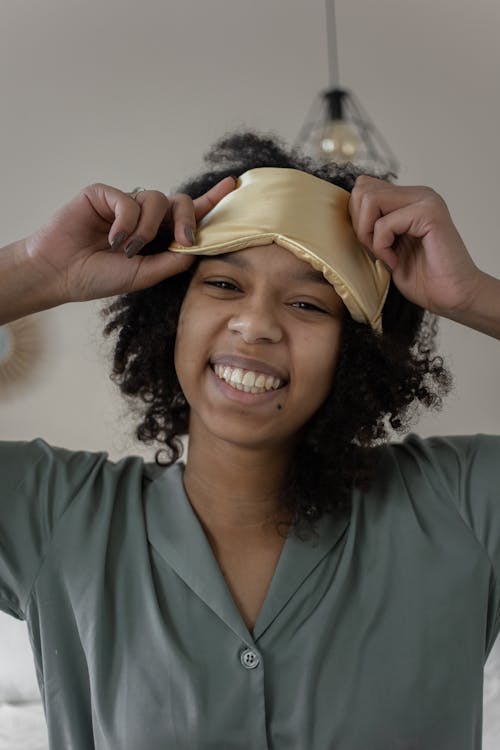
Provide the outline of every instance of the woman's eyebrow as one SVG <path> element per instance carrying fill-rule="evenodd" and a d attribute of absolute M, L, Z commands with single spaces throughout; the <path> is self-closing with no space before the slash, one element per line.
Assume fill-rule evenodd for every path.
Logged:
<path fill-rule="evenodd" d="M 310 267 L 303 270 L 290 271 L 285 274 L 288 278 L 295 281 L 306 281 L 324 284 L 330 287 L 330 284 L 320 271 L 317 271 Z M 253 266 L 243 258 L 239 257 L 237 252 L 232 252 L 209 256 L 205 256 L 201 259 L 204 261 L 213 260 L 211 261 L 219 260 L 229 263 L 245 270 L 251 270 Z"/>

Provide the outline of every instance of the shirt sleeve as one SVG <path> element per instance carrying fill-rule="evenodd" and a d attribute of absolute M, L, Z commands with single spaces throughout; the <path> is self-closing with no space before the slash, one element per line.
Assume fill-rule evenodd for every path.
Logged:
<path fill-rule="evenodd" d="M 35 580 L 49 547 L 56 525 L 71 502 L 100 469 L 107 458 L 107 454 L 68 450 L 51 446 L 40 438 L 29 442 L 10 442 L 0 441 L 0 609 L 19 619 L 25 619 L 25 607 Z"/>
<path fill-rule="evenodd" d="M 492 632 L 497 633 L 500 627 L 500 436 L 483 434 L 456 436 L 421 438 L 412 432 L 402 443 L 405 447 L 416 454 L 422 471 L 434 477 L 436 485 L 441 487 L 443 496 L 456 507 L 462 518 L 485 551 L 491 563 L 495 585 L 491 593 L 490 607 L 493 614 Z"/>

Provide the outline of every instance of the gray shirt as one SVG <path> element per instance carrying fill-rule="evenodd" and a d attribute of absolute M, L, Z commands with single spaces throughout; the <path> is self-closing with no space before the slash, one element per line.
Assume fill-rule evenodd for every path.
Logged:
<path fill-rule="evenodd" d="M 132 455 L 114 464 L 105 453 L 77 452 L 49 446 L 45 441 L 0 443 L 0 609 L 27 622 L 45 711 L 51 750 L 388 750 L 478 750 L 481 746 L 483 667 L 500 626 L 500 437 L 481 435 L 422 439 L 412 433 L 403 442 L 377 446 L 377 479 L 369 492 L 354 491 L 352 514 L 327 515 L 319 525 L 319 539 L 304 542 L 289 535 L 253 632 L 248 631 L 234 602 L 202 528 L 183 489 L 183 464 L 165 470 Z"/>

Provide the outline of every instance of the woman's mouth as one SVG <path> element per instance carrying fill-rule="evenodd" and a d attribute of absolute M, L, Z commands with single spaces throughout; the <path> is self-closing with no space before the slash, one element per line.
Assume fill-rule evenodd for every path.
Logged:
<path fill-rule="evenodd" d="M 277 390 L 285 385 L 286 382 L 274 376 L 252 370 L 247 370 L 242 368 L 229 366 L 222 364 L 213 364 L 212 369 L 217 377 L 236 390 L 254 394 L 264 393 Z"/>

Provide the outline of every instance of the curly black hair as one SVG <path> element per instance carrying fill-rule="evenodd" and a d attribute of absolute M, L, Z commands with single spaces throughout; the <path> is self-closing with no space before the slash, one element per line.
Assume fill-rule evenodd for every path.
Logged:
<path fill-rule="evenodd" d="M 437 317 L 405 299 L 391 282 L 382 317 L 383 335 L 377 334 L 367 325 L 354 321 L 345 307 L 340 353 L 332 389 L 323 404 L 306 425 L 283 487 L 283 506 L 292 516 L 291 530 L 299 539 L 316 532 L 315 525 L 324 513 L 350 512 L 352 487 L 368 489 L 375 469 L 372 460 L 374 446 L 389 439 L 391 431 L 406 433 L 423 406 L 435 410 L 442 409 L 442 399 L 452 388 L 452 376 L 435 352 Z M 120 388 L 140 420 L 136 430 L 137 438 L 147 444 L 161 443 L 154 457 L 159 465 L 170 465 L 181 457 L 183 448 L 180 437 L 188 433 L 189 409 L 174 368 L 174 348 L 180 308 L 196 264 L 187 271 L 165 280 L 148 289 L 120 296 L 101 311 L 103 318 L 111 316 L 104 329 L 104 335 L 116 334 L 111 378 Z M 186 181 L 176 191 L 197 198 L 226 176 L 236 176 L 255 167 L 278 167 L 299 169 L 351 191 L 358 175 L 367 172 L 352 165 L 320 164 L 293 148 L 289 150 L 278 135 L 247 131 L 225 134 L 203 157 L 209 170 Z M 173 240 L 171 228 L 162 227 L 156 238 L 143 249 L 142 255 L 162 252 Z M 372 176 L 390 180 L 390 176 L 371 172 Z M 166 452 L 166 462 L 159 459 Z"/>

